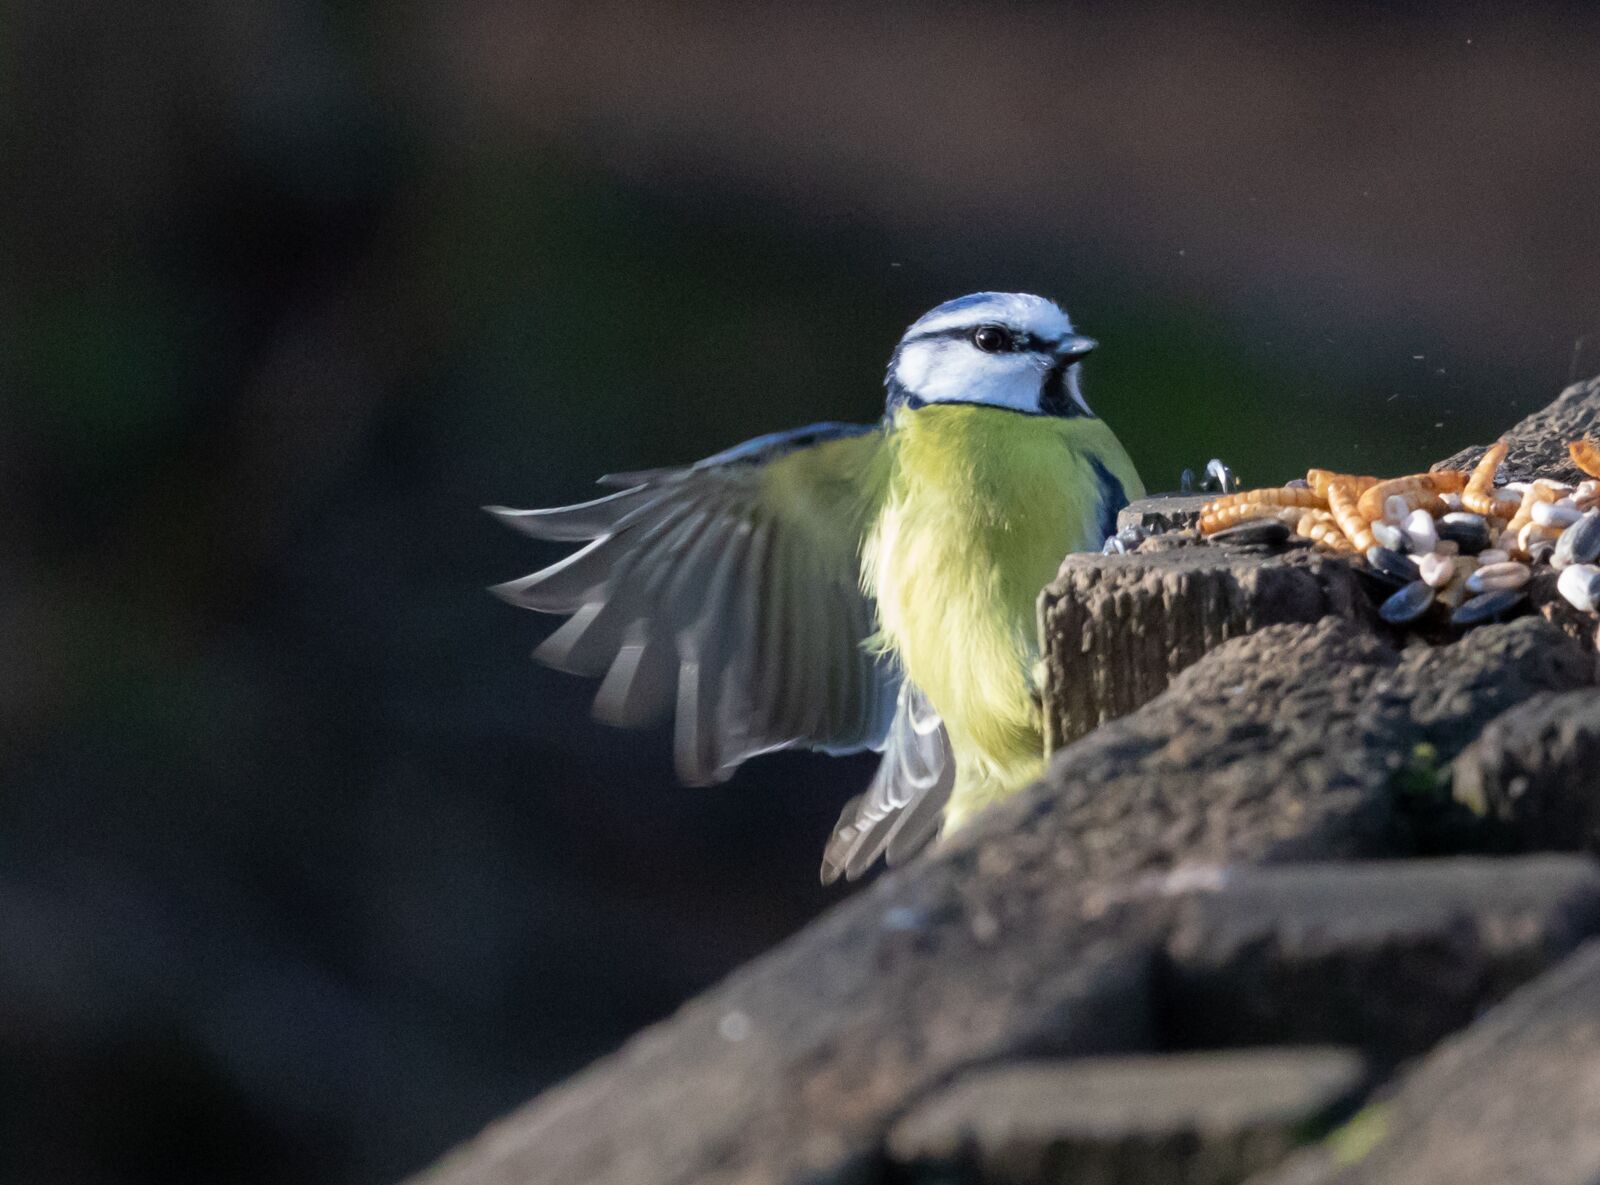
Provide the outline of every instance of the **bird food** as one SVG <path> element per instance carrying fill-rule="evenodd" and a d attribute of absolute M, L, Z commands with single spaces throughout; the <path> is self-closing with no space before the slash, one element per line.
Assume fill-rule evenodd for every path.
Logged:
<path fill-rule="evenodd" d="M 1203 505 L 1200 516 L 1201 535 L 1219 543 L 1297 537 L 1322 550 L 1357 557 L 1378 586 L 1390 589 L 1378 610 L 1393 625 L 1417 622 L 1441 605 L 1453 626 L 1464 627 L 1507 618 L 1523 606 L 1536 568 L 1547 566 L 1561 573 L 1556 589 L 1569 604 L 1584 612 L 1600 612 L 1600 444 L 1586 438 L 1568 445 L 1573 464 L 1588 478 L 1575 485 L 1543 478 L 1497 486 L 1494 481 L 1509 449 L 1505 440 L 1492 445 L 1472 470 L 1441 469 L 1387 479 L 1311 469 L 1303 482 L 1227 494 Z"/>

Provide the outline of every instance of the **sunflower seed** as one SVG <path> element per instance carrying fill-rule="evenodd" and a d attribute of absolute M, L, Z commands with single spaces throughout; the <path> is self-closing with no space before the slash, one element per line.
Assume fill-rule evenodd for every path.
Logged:
<path fill-rule="evenodd" d="M 1259 545 L 1275 545 L 1287 542 L 1291 533 L 1287 524 L 1275 518 L 1261 518 L 1247 521 L 1238 525 L 1215 532 L 1208 537 L 1211 543 L 1236 546 Z"/>
<path fill-rule="evenodd" d="M 1491 539 L 1488 523 L 1482 516 L 1464 512 L 1451 512 L 1440 518 L 1436 529 L 1441 539 L 1452 540 L 1458 543 L 1463 554 L 1475 554 L 1489 547 Z"/>
<path fill-rule="evenodd" d="M 1451 624 L 1460 627 L 1472 626 L 1495 620 L 1509 613 L 1526 599 L 1526 590 L 1520 589 L 1485 592 L 1462 603 L 1451 615 Z"/>
<path fill-rule="evenodd" d="M 1600 557 L 1600 510 L 1592 510 L 1564 531 L 1557 542 L 1552 558 L 1552 565 L 1559 569 L 1575 564 L 1588 564 Z"/>
<path fill-rule="evenodd" d="M 1408 583 L 1420 579 L 1420 572 L 1416 563 L 1398 551 L 1382 546 L 1374 546 L 1367 550 L 1366 557 L 1369 564 L 1378 571 Z"/>
<path fill-rule="evenodd" d="M 1408 584 L 1386 599 L 1379 608 L 1379 614 L 1384 620 L 1393 624 L 1405 624 L 1415 621 L 1428 611 L 1435 599 L 1435 590 L 1420 579 Z"/>
<path fill-rule="evenodd" d="M 1458 607 L 1469 595 L 1465 588 L 1465 582 L 1478 565 L 1478 561 L 1473 557 L 1460 556 L 1455 558 L 1455 567 L 1450 583 L 1439 591 L 1439 601 L 1451 609 Z"/>

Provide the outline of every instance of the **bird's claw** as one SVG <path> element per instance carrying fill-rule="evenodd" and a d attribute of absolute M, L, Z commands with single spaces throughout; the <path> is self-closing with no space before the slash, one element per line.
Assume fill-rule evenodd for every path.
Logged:
<path fill-rule="evenodd" d="M 1220 459 L 1212 458 L 1206 465 L 1204 475 L 1197 484 L 1193 469 L 1183 469 L 1180 479 L 1180 492 L 1186 494 L 1215 492 L 1225 494 L 1237 492 L 1241 487 L 1241 480 L 1237 474 Z"/>
<path fill-rule="evenodd" d="M 1108 537 L 1103 546 L 1102 553 L 1106 555 L 1125 554 L 1137 548 L 1146 536 L 1144 529 L 1136 524 L 1124 528 L 1115 534 Z"/>

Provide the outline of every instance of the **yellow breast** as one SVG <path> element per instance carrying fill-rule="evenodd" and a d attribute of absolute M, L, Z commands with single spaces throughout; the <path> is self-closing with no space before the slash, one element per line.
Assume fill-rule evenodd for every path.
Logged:
<path fill-rule="evenodd" d="M 1099 545 L 1110 501 L 1119 491 L 1131 498 L 1143 493 L 1130 460 L 1102 421 L 1088 418 L 1058 419 L 971 405 L 935 404 L 897 412 L 889 439 L 892 455 L 888 494 L 863 556 L 868 586 L 877 599 L 884 642 L 945 721 L 959 765 L 983 777 L 1008 783 L 1032 776 L 1043 751 L 1032 677 L 1037 652 L 1036 598 L 1067 552 Z"/>

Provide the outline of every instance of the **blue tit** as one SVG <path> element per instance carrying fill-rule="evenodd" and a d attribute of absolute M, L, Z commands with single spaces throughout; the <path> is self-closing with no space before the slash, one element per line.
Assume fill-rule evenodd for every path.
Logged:
<path fill-rule="evenodd" d="M 757 438 L 689 466 L 602 477 L 616 492 L 578 505 L 536 510 L 490 509 L 506 523 L 538 539 L 587 542 L 562 561 L 493 590 L 515 606 L 570 616 L 534 653 L 554 668 L 603 678 L 593 709 L 603 723 L 640 727 L 672 715 L 677 772 L 689 784 L 719 783 L 752 755 L 798 746 L 840 754 L 872 749 L 883 755 L 867 790 L 847 805 L 825 850 L 823 880 L 859 876 L 882 855 L 895 863 L 1038 777 L 1043 759 L 1035 599 L 1069 551 L 1099 548 L 1123 504 L 1144 492 L 1132 461 L 1110 429 L 1090 411 L 1080 388 L 1080 361 L 1093 347 L 1055 303 L 1036 295 L 983 292 L 948 301 L 917 320 L 897 344 L 888 367 L 886 414 L 874 425 L 823 423 Z"/>

